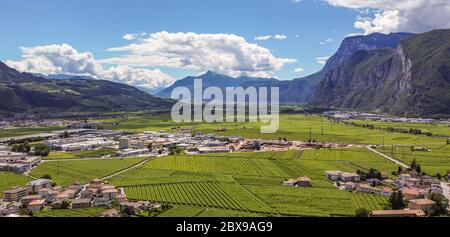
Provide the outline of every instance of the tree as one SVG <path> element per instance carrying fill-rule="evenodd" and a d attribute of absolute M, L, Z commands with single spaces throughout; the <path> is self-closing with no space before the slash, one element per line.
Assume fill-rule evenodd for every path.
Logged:
<path fill-rule="evenodd" d="M 399 175 L 403 173 L 403 168 L 400 166 L 399 165 L 397 172 L 398 176 Z"/>
<path fill-rule="evenodd" d="M 47 174 L 44 175 L 40 177 L 43 179 L 46 179 L 51 180 L 52 179 L 51 175 Z"/>
<path fill-rule="evenodd" d="M 359 208 L 355 210 L 355 213 L 356 217 L 369 217 L 369 211 L 367 209 L 363 208 Z"/>
<path fill-rule="evenodd" d="M 446 199 L 442 194 L 433 192 L 429 197 L 432 201 L 436 202 L 436 203 L 432 208 L 430 211 L 429 215 L 432 216 L 448 215 L 449 200 Z"/>
<path fill-rule="evenodd" d="M 404 199 L 403 193 L 399 190 L 400 191 L 393 192 L 390 197 L 389 202 L 390 205 L 393 210 L 399 210 L 405 208 L 406 205 Z"/>

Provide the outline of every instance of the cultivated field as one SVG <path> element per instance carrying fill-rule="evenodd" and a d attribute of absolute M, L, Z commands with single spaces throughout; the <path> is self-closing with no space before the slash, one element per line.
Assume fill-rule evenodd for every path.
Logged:
<path fill-rule="evenodd" d="M 431 151 L 412 151 L 411 146 L 390 146 L 380 147 L 376 149 L 385 154 L 395 158 L 409 165 L 414 159 L 420 164 L 423 171 L 432 175 L 439 173 L 443 175 L 450 171 L 450 145 L 429 145 L 425 147 L 431 149 Z"/>
<path fill-rule="evenodd" d="M 95 217 L 105 211 L 105 209 L 101 208 L 82 208 L 80 209 L 67 209 L 63 210 L 57 209 L 59 210 L 53 210 L 47 209 L 40 212 L 37 212 L 33 213 L 33 217 Z"/>
<path fill-rule="evenodd" d="M 94 178 L 101 178 L 134 165 L 146 159 L 144 158 L 129 158 L 127 159 L 112 159 L 90 160 L 74 160 L 45 162 L 32 171 L 31 175 L 38 178 L 48 174 L 51 176 L 53 181 L 59 185 L 66 186 L 76 181 L 79 181 L 85 183 Z"/>
<path fill-rule="evenodd" d="M 336 150 L 310 150 L 298 153 L 294 151 L 257 153 L 257 157 L 251 159 L 249 153 L 242 153 L 194 156 L 177 156 L 165 157 L 150 161 L 140 168 L 126 172 L 109 180 L 114 184 L 125 187 L 130 198 L 137 200 L 150 200 L 170 204 L 176 206 L 159 216 L 216 216 L 228 216 L 225 212 L 233 216 L 334 216 L 352 216 L 356 208 L 364 207 L 370 210 L 383 208 L 387 201 L 385 198 L 361 194 L 354 194 L 339 190 L 327 181 L 324 174 L 326 170 L 340 170 L 354 172 L 358 169 L 363 170 L 367 168 L 352 164 L 354 162 L 361 162 L 369 168 L 388 167 L 395 170 L 396 166 L 367 150 L 361 149 Z M 307 176 L 312 178 L 313 188 L 299 188 L 285 187 L 281 185 L 283 180 L 301 176 Z"/>

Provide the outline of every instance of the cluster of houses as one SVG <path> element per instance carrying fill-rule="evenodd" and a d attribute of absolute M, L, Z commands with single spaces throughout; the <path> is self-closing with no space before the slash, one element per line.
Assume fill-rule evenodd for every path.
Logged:
<path fill-rule="evenodd" d="M 64 189 L 62 187 L 52 185 L 52 181 L 47 179 L 32 180 L 26 187 L 14 187 L 3 192 L 3 198 L 0 202 L 0 216 L 4 216 L 17 215 L 23 209 L 33 212 L 39 212 L 47 206 L 53 209 L 66 209 L 70 208 L 75 209 L 79 208 L 102 207 L 106 207 L 113 203 L 128 203 L 127 197 L 123 188 L 118 189 L 113 185 L 109 184 L 102 180 L 96 179 L 91 181 L 86 185 L 81 185 L 78 181 Z"/>
<path fill-rule="evenodd" d="M 386 173 L 382 173 L 382 179 L 369 179 L 361 180 L 361 176 L 355 173 L 351 173 L 338 171 L 326 171 L 326 178 L 340 185 L 338 185 L 340 189 L 348 191 L 353 191 L 389 197 L 397 190 L 401 190 L 408 207 L 406 210 L 383 210 L 373 211 L 371 215 L 377 217 L 396 217 L 394 216 L 416 217 L 425 216 L 436 203 L 428 198 L 433 193 L 437 193 L 444 194 L 443 185 L 440 181 L 433 177 L 425 175 L 419 175 L 417 172 L 411 171 L 407 173 L 399 175 L 398 179 L 394 180 L 389 179 Z"/>

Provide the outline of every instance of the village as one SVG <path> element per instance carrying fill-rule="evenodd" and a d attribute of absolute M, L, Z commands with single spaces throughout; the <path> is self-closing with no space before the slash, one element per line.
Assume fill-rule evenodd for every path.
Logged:
<path fill-rule="evenodd" d="M 448 197 L 450 194 L 448 191 L 450 185 L 441 181 L 436 178 L 426 175 L 421 175 L 413 170 L 406 171 L 398 175 L 396 179 L 392 180 L 386 172 L 381 172 L 372 169 L 367 173 L 361 172 L 353 173 L 338 171 L 326 171 L 325 175 L 328 180 L 334 183 L 335 186 L 344 191 L 365 193 L 375 195 L 380 195 L 392 199 L 394 196 L 399 197 L 400 201 L 404 206 L 404 208 L 394 209 L 390 209 L 390 207 L 386 207 L 386 210 L 374 210 L 370 212 L 370 216 L 375 217 L 426 217 L 436 207 L 437 203 L 431 199 L 433 194 L 440 194 Z M 300 177 L 297 179 L 291 179 L 283 182 L 283 186 L 304 188 L 313 187 L 310 177 Z"/>
<path fill-rule="evenodd" d="M 129 201 L 123 188 L 117 188 L 113 185 L 103 180 L 97 179 L 91 180 L 89 184 L 83 185 L 78 182 L 76 182 L 64 189 L 60 186 L 55 185 L 50 179 L 38 179 L 30 182 L 24 187 L 13 187 L 3 192 L 3 198 L 0 202 L 0 216 L 9 217 L 16 217 L 31 216 L 35 213 L 47 209 L 57 210 L 60 209 L 82 209 L 96 207 L 100 207 L 106 210 L 98 216 L 101 217 L 117 217 L 137 215 L 143 212 L 161 211 L 162 205 L 146 201 L 133 202 Z"/>

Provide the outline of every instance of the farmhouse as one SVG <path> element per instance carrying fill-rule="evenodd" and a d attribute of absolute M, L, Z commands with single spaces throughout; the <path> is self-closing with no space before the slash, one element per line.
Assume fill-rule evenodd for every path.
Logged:
<path fill-rule="evenodd" d="M 338 181 L 340 178 L 340 176 L 342 172 L 340 171 L 326 171 L 326 175 L 327 179 L 334 181 Z"/>
<path fill-rule="evenodd" d="M 39 195 L 26 195 L 28 196 L 24 196 L 21 200 L 22 204 L 28 205 L 30 203 L 35 200 L 39 200 L 43 198 Z"/>
<path fill-rule="evenodd" d="M 356 191 L 361 192 L 375 194 L 377 194 L 381 192 L 382 191 L 378 188 L 373 187 L 367 184 L 358 184 L 356 187 Z"/>
<path fill-rule="evenodd" d="M 343 172 L 345 173 L 341 173 L 340 178 L 341 181 L 346 182 L 356 182 L 360 181 L 360 176 L 358 174 L 354 173 Z"/>
<path fill-rule="evenodd" d="M 91 199 L 76 199 L 71 201 L 72 207 L 73 209 L 82 208 L 86 208 L 91 207 Z"/>
<path fill-rule="evenodd" d="M 291 179 L 283 182 L 283 185 L 293 187 L 310 187 L 312 186 L 311 181 L 312 180 L 308 177 L 300 177 L 297 179 Z"/>
<path fill-rule="evenodd" d="M 436 202 L 433 201 L 429 199 L 415 199 L 409 201 L 409 208 L 413 210 L 421 210 L 425 212 L 428 212 Z"/>
<path fill-rule="evenodd" d="M 418 190 L 409 188 L 404 188 L 402 191 L 403 194 L 405 198 L 405 200 L 411 200 L 416 199 L 420 197 L 420 192 Z"/>
<path fill-rule="evenodd" d="M 38 199 L 31 201 L 28 205 L 28 210 L 32 211 L 33 212 L 37 212 L 43 209 L 43 208 L 45 204 L 45 200 L 43 199 Z"/>

